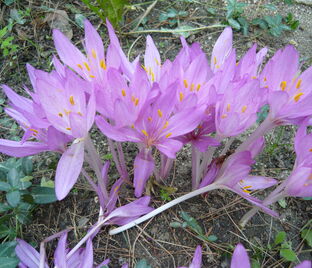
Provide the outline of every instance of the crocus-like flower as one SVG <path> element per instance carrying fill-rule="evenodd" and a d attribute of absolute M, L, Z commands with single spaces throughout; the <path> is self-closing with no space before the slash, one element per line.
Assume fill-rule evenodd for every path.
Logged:
<path fill-rule="evenodd" d="M 119 128 L 115 128 L 100 116 L 96 117 L 96 122 L 101 131 L 110 138 L 119 141 L 130 141 L 140 143 L 145 146 L 136 158 L 135 163 L 134 180 L 136 188 L 136 197 L 141 196 L 145 184 L 153 169 L 154 165 L 150 150 L 154 146 L 164 154 L 170 158 L 175 158 L 175 153 L 181 148 L 183 144 L 175 138 L 191 131 L 200 123 L 205 106 L 195 107 L 189 107 L 174 114 L 172 114 L 175 102 L 173 101 L 176 93 L 176 84 L 172 84 L 168 89 L 166 93 L 162 93 L 155 101 L 151 99 L 146 103 L 142 109 L 138 119 L 133 126 Z"/>
<path fill-rule="evenodd" d="M 202 251 L 201 246 L 198 245 L 196 248 L 195 253 L 194 251 L 194 256 L 192 260 L 192 262 L 188 267 L 182 266 L 184 267 L 177 267 L 180 268 L 201 268 L 202 262 Z"/>
<path fill-rule="evenodd" d="M 271 178 L 259 176 L 253 176 L 249 175 L 251 170 L 251 166 L 254 162 L 252 152 L 248 151 L 244 151 L 242 152 L 232 154 L 220 167 L 220 163 L 214 162 L 211 164 L 210 169 L 207 174 L 204 178 L 200 186 L 203 187 L 207 185 L 212 183 L 218 185 L 222 188 L 225 188 L 234 192 L 240 195 L 248 201 L 264 210 L 267 213 L 273 216 L 277 216 L 277 213 L 271 210 L 264 205 L 263 205 L 261 201 L 254 197 L 250 195 L 252 190 L 263 189 L 270 187 L 278 182 Z"/>
<path fill-rule="evenodd" d="M 92 242 L 90 239 L 87 241 L 86 248 L 81 248 L 74 253 L 68 260 L 66 256 L 68 251 L 66 244 L 67 236 L 67 232 L 60 237 L 56 250 L 54 254 L 54 266 L 62 268 L 78 268 L 82 267 L 87 268 L 99 268 L 109 263 L 109 259 L 105 260 L 100 264 L 94 267 L 93 256 L 93 251 Z M 20 260 L 19 267 L 24 268 L 39 268 L 40 260 L 40 253 L 36 251 L 33 247 L 23 240 L 17 239 L 18 243 L 15 250 L 16 254 Z M 46 261 L 44 264 L 44 268 L 49 268 L 49 267 Z"/>
<path fill-rule="evenodd" d="M 293 46 L 288 45 L 283 49 L 277 51 L 267 64 L 261 74 L 260 80 L 263 87 L 268 88 L 269 92 L 269 96 L 268 100 L 270 105 L 270 111 L 269 116 L 271 120 L 279 124 L 284 123 L 299 123 L 303 118 L 312 114 L 312 106 L 310 105 L 312 100 L 312 89 L 311 85 L 312 81 L 312 67 L 309 68 L 300 75 L 299 58 L 299 54 Z"/>
<path fill-rule="evenodd" d="M 265 90 L 259 88 L 259 81 L 256 79 L 250 79 L 250 80 L 239 82 L 241 83 L 230 83 L 228 87 L 221 100 L 217 102 L 216 107 L 216 127 L 218 135 L 224 137 L 235 136 L 243 132 L 249 127 L 256 122 L 257 117 L 257 113 L 264 103 L 266 95 L 265 94 Z"/>

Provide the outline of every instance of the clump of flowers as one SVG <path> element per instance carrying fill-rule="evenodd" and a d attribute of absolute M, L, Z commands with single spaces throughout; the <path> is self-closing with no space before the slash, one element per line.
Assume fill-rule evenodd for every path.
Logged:
<path fill-rule="evenodd" d="M 0 152 L 16 157 L 31 155 L 46 151 L 53 151 L 61 154 L 56 170 L 55 183 L 56 196 L 60 201 L 66 197 L 76 182 L 80 174 L 85 177 L 99 197 L 100 211 L 98 221 L 72 251 L 66 249 L 66 233 L 62 234 L 55 256 L 55 265 L 61 267 L 77 267 L 68 264 L 75 255 L 75 263 L 88 262 L 89 267 L 93 267 L 91 239 L 104 224 L 117 224 L 122 226 L 109 232 L 115 234 L 138 224 L 187 199 L 211 190 L 226 189 L 235 192 L 257 207 L 244 217 L 246 222 L 258 209 L 277 217 L 277 213 L 270 209 L 269 205 L 286 196 L 311 196 L 312 140 L 307 131 L 312 113 L 312 67 L 301 73 L 298 53 L 294 47 L 288 46 L 280 50 L 261 68 L 268 49 L 263 48 L 257 52 L 257 45 L 252 46 L 238 61 L 232 43 L 232 30 L 228 26 L 217 40 L 209 60 L 197 43 L 188 45 L 185 39 L 181 38 L 182 47 L 175 59 L 162 61 L 159 53 L 151 37 L 147 35 L 145 55 L 142 62 L 138 56 L 133 62 L 128 60 L 111 25 L 107 20 L 110 43 L 105 53 L 102 40 L 90 22 L 85 20 L 84 54 L 76 47 L 58 30 L 54 30 L 53 37 L 58 56 L 53 57 L 54 69 L 50 74 L 26 65 L 33 89 L 24 88 L 30 98 L 20 96 L 6 85 L 1 86 L 11 103 L 5 112 L 17 121 L 24 131 L 21 141 L 0 140 Z M 252 195 L 252 191 L 277 185 L 277 179 L 250 175 L 251 167 L 255 162 L 255 158 L 263 149 L 265 145 L 263 136 L 275 126 L 293 124 L 299 126 L 295 141 L 297 160 L 291 176 L 282 183 L 263 201 Z M 152 175 L 158 181 L 167 179 L 176 155 L 186 143 L 192 147 L 192 175 L 191 182 L 193 191 L 156 209 L 149 207 L 150 197 L 144 195 L 147 183 Z M 102 161 L 88 133 L 96 125 L 106 137 L 120 177 L 108 192 L 108 173 L 109 164 Z M 269 114 L 250 136 L 230 154 L 228 150 L 235 137 L 243 133 L 256 123 L 258 113 L 264 105 L 269 105 Z M 20 239 L 17 253 L 21 260 L 21 267 L 38 267 L 39 253 Z M 116 204 L 119 190 L 125 182 L 132 183 L 137 200 L 117 208 Z M 123 142 L 134 142 L 140 150 L 133 161 L 133 178 L 129 174 L 123 151 Z M 197 248 L 194 260 L 190 267 L 200 267 L 201 250 Z M 29 264 L 25 258 L 25 251 L 31 252 L 35 264 Z M 225 145 L 220 155 L 216 157 L 215 152 L 220 145 Z M 40 268 L 46 266 L 45 259 L 41 257 Z M 155 157 L 158 153 L 161 165 L 158 167 Z M 77 251 L 86 242 L 86 249 Z M 233 256 L 232 267 L 237 267 Z"/>

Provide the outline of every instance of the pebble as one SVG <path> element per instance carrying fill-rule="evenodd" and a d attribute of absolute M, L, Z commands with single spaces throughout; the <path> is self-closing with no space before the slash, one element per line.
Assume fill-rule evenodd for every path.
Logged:
<path fill-rule="evenodd" d="M 294 0 L 294 2 L 301 4 L 309 5 L 312 6 L 312 0 Z"/>

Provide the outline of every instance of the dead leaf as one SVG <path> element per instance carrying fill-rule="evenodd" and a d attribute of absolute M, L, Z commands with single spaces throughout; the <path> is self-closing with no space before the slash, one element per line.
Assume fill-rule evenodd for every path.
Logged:
<path fill-rule="evenodd" d="M 65 10 L 56 10 L 53 12 L 49 12 L 43 21 L 48 23 L 51 29 L 58 29 L 63 33 L 70 39 L 73 37 L 73 32 L 71 27 L 69 23 L 69 18 Z"/>

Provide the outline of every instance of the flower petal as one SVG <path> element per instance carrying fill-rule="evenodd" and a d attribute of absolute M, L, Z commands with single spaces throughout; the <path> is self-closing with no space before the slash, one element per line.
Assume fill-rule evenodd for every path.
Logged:
<path fill-rule="evenodd" d="M 81 170 L 83 164 L 84 156 L 84 142 L 75 140 L 71 146 L 64 153 L 59 161 L 56 172 L 55 183 L 55 189 L 58 200 L 61 200 L 66 197 L 69 192 L 77 180 Z"/>
<path fill-rule="evenodd" d="M 251 268 L 249 258 L 247 253 L 246 250 L 242 244 L 238 244 L 235 248 L 232 258 L 231 263 L 231 268 Z"/>

